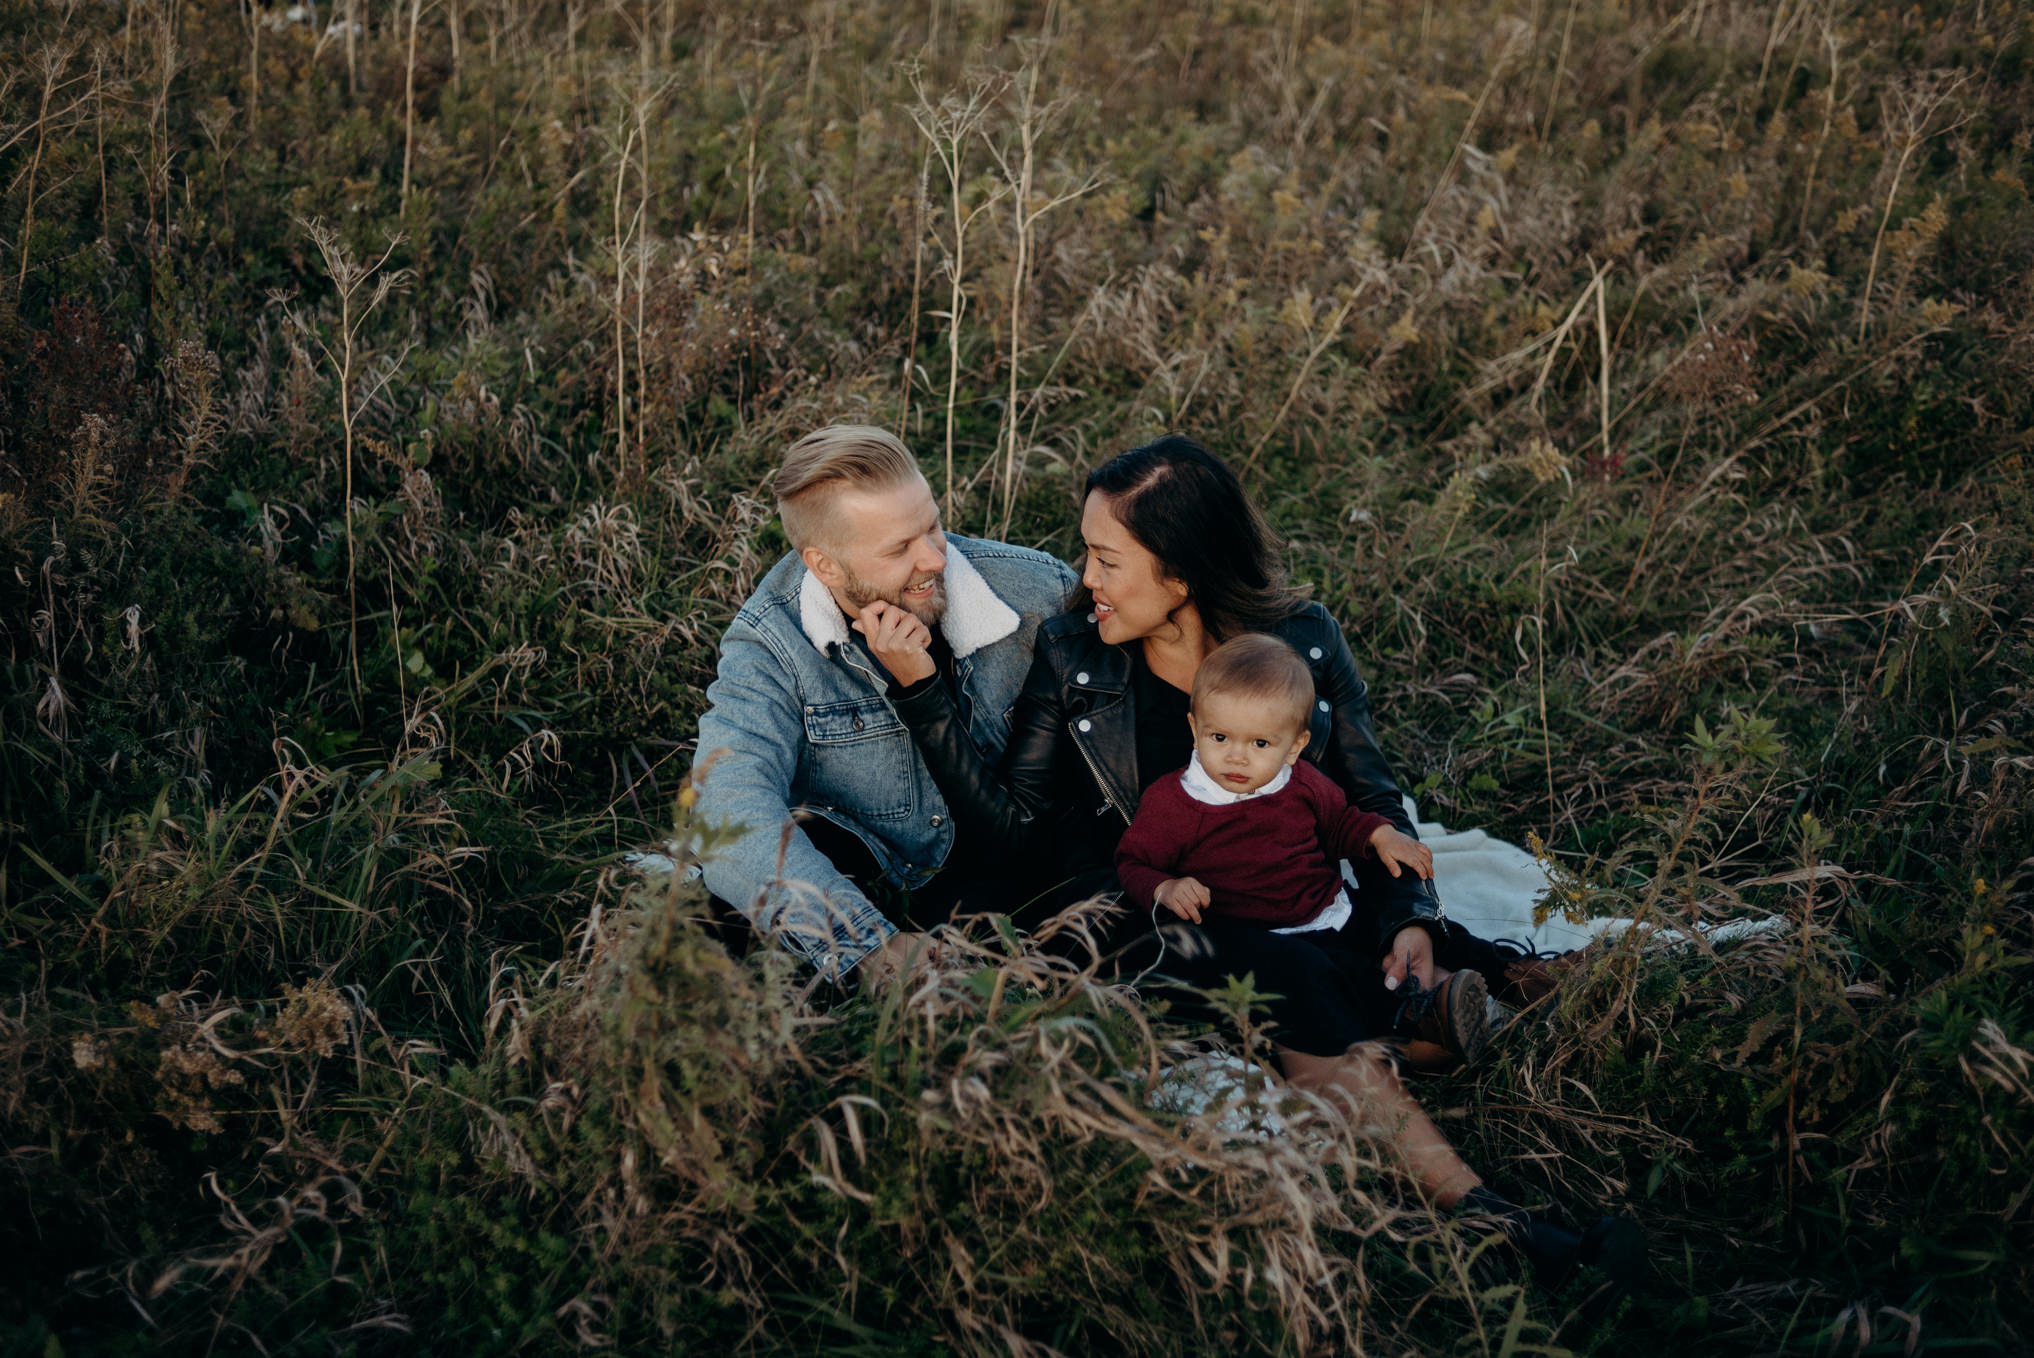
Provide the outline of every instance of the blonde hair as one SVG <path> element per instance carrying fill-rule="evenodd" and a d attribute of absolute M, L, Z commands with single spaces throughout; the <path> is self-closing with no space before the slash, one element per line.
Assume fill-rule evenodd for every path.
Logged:
<path fill-rule="evenodd" d="M 1245 633 L 1220 645 L 1200 662 L 1195 675 L 1190 700 L 1195 710 L 1211 695 L 1228 695 L 1286 706 L 1294 723 L 1304 730 L 1316 692 L 1311 671 L 1295 650 L 1280 638 L 1262 633 Z"/>
<path fill-rule="evenodd" d="M 801 551 L 810 546 L 829 547 L 834 493 L 841 485 L 883 489 L 923 476 L 912 454 L 898 438 L 884 429 L 862 425 L 832 425 L 812 431 L 792 444 L 772 482 L 784 530 L 794 549 Z"/>

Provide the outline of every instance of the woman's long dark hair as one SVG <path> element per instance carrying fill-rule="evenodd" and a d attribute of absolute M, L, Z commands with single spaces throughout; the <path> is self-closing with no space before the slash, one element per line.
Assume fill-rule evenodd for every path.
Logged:
<path fill-rule="evenodd" d="M 1156 556 L 1164 575 L 1184 583 L 1205 627 L 1217 641 L 1270 627 L 1302 606 L 1302 598 L 1285 586 L 1276 563 L 1278 541 L 1227 465 L 1205 448 L 1185 435 L 1170 434 L 1122 453 L 1095 469 L 1087 479 L 1082 500 L 1098 491 L 1109 497 L 1114 512 L 1137 541 Z M 1089 611 L 1093 597 L 1083 583 L 1069 596 L 1068 611 Z"/>

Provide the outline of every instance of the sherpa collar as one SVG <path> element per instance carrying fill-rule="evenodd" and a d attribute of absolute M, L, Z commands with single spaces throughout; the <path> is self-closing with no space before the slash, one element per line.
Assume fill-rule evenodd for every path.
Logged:
<path fill-rule="evenodd" d="M 949 543 L 944 578 L 948 603 L 939 627 L 957 659 L 1014 634 L 1021 621 L 1019 614 L 997 595 L 956 544 Z M 833 645 L 848 645 L 850 633 L 845 615 L 828 589 L 808 569 L 802 577 L 799 593 L 801 626 L 811 643 L 824 654 Z"/>

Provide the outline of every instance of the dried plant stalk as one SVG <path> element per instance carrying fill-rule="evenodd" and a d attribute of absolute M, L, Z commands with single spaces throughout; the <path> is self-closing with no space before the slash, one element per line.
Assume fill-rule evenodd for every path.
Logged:
<path fill-rule="evenodd" d="M 1872 293 L 1884 239 L 1904 171 L 1915 152 L 1928 139 L 1962 124 L 1969 116 L 1954 118 L 1942 127 L 1928 130 L 1937 111 L 1951 101 L 1970 77 L 1963 71 L 1945 73 L 1931 72 L 1897 85 L 1882 97 L 1886 126 L 1893 128 L 1897 118 L 1899 150 L 1871 255 L 1861 301 L 1857 339 L 1861 344 L 1868 332 Z"/>
<path fill-rule="evenodd" d="M 406 215 L 411 183 L 415 133 L 415 77 L 418 31 L 422 10 L 422 0 L 411 0 L 409 8 L 409 29 L 405 65 L 404 108 L 404 147 L 399 196 L 402 210 Z"/>
<path fill-rule="evenodd" d="M 1034 205 L 1036 158 L 1041 135 L 1066 105 L 1064 98 L 1040 103 L 1037 86 L 1047 48 L 1042 42 L 1026 43 L 1027 61 L 1013 82 L 1018 145 L 1015 152 L 991 140 L 988 145 L 1012 198 L 1015 253 L 1012 266 L 1007 397 L 999 440 L 1002 444 L 1002 515 L 994 535 L 1008 537 L 1017 493 L 1020 404 L 1019 388 L 1023 348 L 1023 305 L 1037 225 L 1049 212 L 1092 191 L 1102 180 L 1096 171 L 1075 186 Z M 994 515 L 994 487 L 992 483 L 990 515 Z"/>
<path fill-rule="evenodd" d="M 340 312 L 336 349 L 299 318 L 299 324 L 313 337 L 338 375 L 343 441 L 343 513 L 347 558 L 349 651 L 356 696 L 363 690 L 359 668 L 356 543 L 353 522 L 353 482 L 357 404 L 353 394 L 359 329 L 394 290 L 406 285 L 412 275 L 408 269 L 385 271 L 385 265 L 403 241 L 400 235 L 391 235 L 382 254 L 369 264 L 356 261 L 335 230 L 318 219 L 297 219 L 311 238 L 335 287 Z M 375 383 L 376 390 L 389 379 L 386 372 Z"/>
<path fill-rule="evenodd" d="M 991 91 L 979 79 L 971 84 L 966 98 L 950 95 L 935 102 L 927 93 L 918 72 L 913 74 L 912 83 L 917 99 L 908 111 L 946 172 L 952 240 L 950 250 L 941 242 L 949 281 L 949 297 L 947 310 L 949 373 L 945 415 L 943 513 L 950 521 L 955 512 L 954 479 L 954 430 L 960 363 L 960 329 L 968 299 L 964 287 L 967 233 L 977 216 L 990 209 L 1008 188 L 1007 184 L 996 185 L 972 207 L 965 205 L 967 151 L 994 101 Z"/>

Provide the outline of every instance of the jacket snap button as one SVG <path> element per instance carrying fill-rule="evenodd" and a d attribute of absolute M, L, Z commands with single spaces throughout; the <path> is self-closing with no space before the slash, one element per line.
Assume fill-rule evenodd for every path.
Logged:
<path fill-rule="evenodd" d="M 1084 685 L 1090 682 L 1090 676 L 1088 672 L 1083 671 L 1077 673 L 1075 677 L 1075 682 Z"/>
<path fill-rule="evenodd" d="M 1320 660 L 1324 653 L 1321 647 L 1312 647 L 1309 652 L 1310 658 L 1314 660 Z"/>
<path fill-rule="evenodd" d="M 930 819 L 930 823 L 932 827 L 937 828 L 943 824 L 944 818 L 940 815 L 934 814 Z"/>
<path fill-rule="evenodd" d="M 815 706 L 811 705 L 806 705 L 803 711 L 807 714 L 813 714 L 816 710 Z"/>
<path fill-rule="evenodd" d="M 852 718 L 852 728 L 856 730 L 860 730 L 864 729 L 864 719 L 858 715 Z"/>
<path fill-rule="evenodd" d="M 1092 728 L 1092 724 L 1090 720 L 1083 718 L 1078 724 L 1078 729 L 1083 732 L 1089 732 Z"/>
<path fill-rule="evenodd" d="M 1323 699 L 1318 701 L 1318 708 L 1323 712 L 1331 711 L 1331 705 L 1327 700 Z"/>

